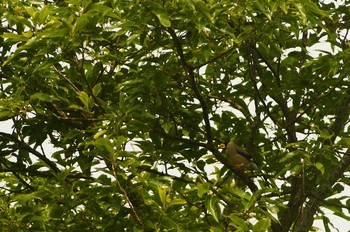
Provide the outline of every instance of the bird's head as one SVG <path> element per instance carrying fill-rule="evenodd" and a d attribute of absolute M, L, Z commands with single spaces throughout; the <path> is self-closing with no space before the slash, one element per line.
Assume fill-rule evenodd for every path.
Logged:
<path fill-rule="evenodd" d="M 232 140 L 228 142 L 224 142 L 222 143 L 217 147 L 220 149 L 222 149 L 222 151 L 225 151 L 226 149 L 231 150 L 235 148 L 237 146 L 233 140 Z"/>
<path fill-rule="evenodd" d="M 223 150 L 226 149 L 227 143 L 221 143 L 218 147 L 218 148 Z"/>

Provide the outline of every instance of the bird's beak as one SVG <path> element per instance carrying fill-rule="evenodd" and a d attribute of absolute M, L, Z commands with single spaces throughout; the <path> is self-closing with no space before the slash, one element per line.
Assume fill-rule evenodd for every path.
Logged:
<path fill-rule="evenodd" d="M 223 143 L 222 143 L 219 145 L 219 149 L 225 149 L 226 147 L 227 146 Z"/>

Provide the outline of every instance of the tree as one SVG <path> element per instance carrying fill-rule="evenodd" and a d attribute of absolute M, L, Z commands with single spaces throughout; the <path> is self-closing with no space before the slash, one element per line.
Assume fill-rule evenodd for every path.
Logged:
<path fill-rule="evenodd" d="M 349 113 L 350 109 L 349 72 L 349 2 L 341 3 L 309 0 L 273 1 L 180 0 L 176 1 L 112 1 L 72 0 L 51 2 L 47 1 L 1 1 L 1 83 L 0 116 L 2 124 L 12 122 L 12 131 L 0 131 L 1 211 L 1 230 L 16 231 L 21 229 L 78 231 L 82 229 L 112 231 L 123 228 L 127 231 L 249 231 L 310 231 L 315 219 L 322 219 L 328 232 L 333 225 L 323 210 L 330 209 L 338 216 L 347 219 L 350 202 L 348 195 L 340 195 L 349 184 L 347 176 L 350 163 Z M 246 148 L 258 162 L 261 172 L 238 170 L 230 165 L 217 145 L 231 139 Z M 328 44 L 331 50 L 319 48 L 320 44 Z"/>

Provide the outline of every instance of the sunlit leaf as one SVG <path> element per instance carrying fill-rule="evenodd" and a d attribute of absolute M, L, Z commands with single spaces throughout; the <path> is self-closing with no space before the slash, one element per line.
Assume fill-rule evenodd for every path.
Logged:
<path fill-rule="evenodd" d="M 219 217 L 218 212 L 219 214 L 217 207 L 218 209 L 217 204 L 217 200 L 216 198 L 212 196 L 208 196 L 205 201 L 205 205 L 207 209 L 213 217 L 215 220 L 215 221 L 219 222 Z"/>
<path fill-rule="evenodd" d="M 316 168 L 323 174 L 324 174 L 325 169 L 322 163 L 317 162 L 315 165 Z"/>
<path fill-rule="evenodd" d="M 201 0 L 192 0 L 194 4 L 197 11 L 201 14 L 210 22 L 211 22 L 211 17 L 208 6 L 207 7 L 206 3 Z"/>
<path fill-rule="evenodd" d="M 38 93 L 40 92 L 36 93 L 35 93 L 30 96 L 31 99 L 37 99 L 44 102 L 51 102 L 59 100 L 59 99 L 54 96 L 43 93 Z"/>
<path fill-rule="evenodd" d="M 169 17 L 166 13 L 166 12 L 159 9 L 153 12 L 157 17 L 160 23 L 165 27 L 169 27 L 171 26 L 171 22 Z"/>
<path fill-rule="evenodd" d="M 204 183 L 200 185 L 199 185 L 197 189 L 197 193 L 199 197 L 201 197 L 208 192 L 210 188 L 210 184 L 208 183 Z"/>

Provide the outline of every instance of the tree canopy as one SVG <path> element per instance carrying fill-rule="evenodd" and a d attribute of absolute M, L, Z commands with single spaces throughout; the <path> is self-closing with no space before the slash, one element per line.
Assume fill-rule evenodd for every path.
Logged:
<path fill-rule="evenodd" d="M 0 89 L 0 125 L 11 123 L 11 130 L 0 130 L 0 227 L 2 231 L 18 231 L 25 229 L 40 231 L 118 231 L 122 228 L 126 231 L 310 231 L 316 219 L 322 220 L 327 232 L 335 226 L 325 213 L 326 208 L 338 216 L 349 220 L 350 199 L 343 191 L 349 187 L 350 143 L 349 129 L 350 97 L 349 1 L 339 2 L 308 0 L 257 0 L 253 1 L 231 0 L 178 0 L 174 1 L 144 0 L 62 0 L 58 1 L 4 0 L 0 4 L 1 23 L 0 30 Z M 219 144 L 233 139 L 253 156 L 259 167 L 258 172 L 234 168 L 218 148 Z"/>

